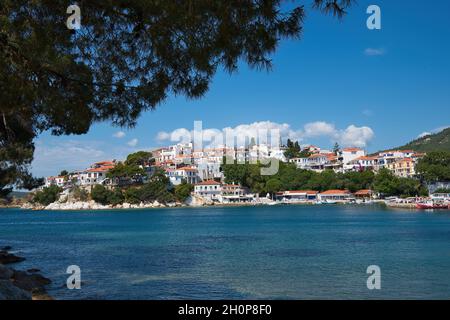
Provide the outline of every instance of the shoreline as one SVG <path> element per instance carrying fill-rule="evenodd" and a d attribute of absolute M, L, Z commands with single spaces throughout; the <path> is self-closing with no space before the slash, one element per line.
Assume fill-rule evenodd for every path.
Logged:
<path fill-rule="evenodd" d="M 253 203 L 219 203 L 195 205 L 183 203 L 171 203 L 165 204 L 156 202 L 144 204 L 142 203 L 138 205 L 136 204 L 133 205 L 126 203 L 116 206 L 99 204 L 92 201 L 84 202 L 55 203 L 45 206 L 28 203 L 21 205 L 0 206 L 0 209 L 17 209 L 35 211 L 94 211 L 117 210 L 139 210 L 150 209 L 197 208 L 207 208 L 246 207 L 273 206 L 315 206 L 319 205 L 324 206 L 347 205 L 356 206 L 381 205 L 391 209 L 400 209 L 411 210 L 419 212 L 424 211 L 416 208 L 415 204 L 411 203 L 394 203 L 383 200 L 374 200 L 370 203 L 357 203 L 341 202 L 329 204 L 325 203 L 317 203 L 309 201 L 289 202 L 290 203 L 283 202 L 271 203 L 267 202 Z M 438 210 L 443 212 L 450 210 L 450 208 L 446 210 L 444 209 Z"/>
<path fill-rule="evenodd" d="M 0 248 L 0 300 L 55 300 L 47 292 L 46 287 L 52 283 L 51 280 L 41 275 L 39 269 L 33 268 L 26 270 L 19 270 L 8 265 L 12 265 L 15 266 L 26 259 L 24 257 L 18 256 L 10 252 L 13 247 L 7 246 Z"/>
<path fill-rule="evenodd" d="M 196 205 L 178 204 L 161 204 L 155 205 L 151 204 L 135 205 L 123 205 L 117 206 L 105 205 L 89 202 L 54 203 L 47 206 L 36 205 L 29 203 L 27 203 L 21 206 L 2 207 L 6 209 L 14 209 L 12 208 L 34 211 L 94 211 L 117 210 L 132 210 L 155 209 L 186 208 L 184 209 L 193 208 L 207 208 L 244 207 L 275 206 L 315 206 L 319 205 L 324 206 L 347 205 L 357 206 L 376 205 L 381 205 L 389 207 L 384 200 L 379 200 L 371 203 L 347 203 L 343 202 L 341 203 L 325 204 L 310 202 L 294 202 L 286 203 L 280 202 L 275 204 L 271 203 L 220 203 Z"/>

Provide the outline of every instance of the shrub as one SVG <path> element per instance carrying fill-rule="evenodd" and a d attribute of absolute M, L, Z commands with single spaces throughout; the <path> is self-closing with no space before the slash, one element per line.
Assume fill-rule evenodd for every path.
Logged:
<path fill-rule="evenodd" d="M 91 193 L 91 197 L 94 201 L 104 205 L 109 204 L 109 200 L 108 199 L 110 191 L 102 185 L 95 185 L 92 189 Z"/>
<path fill-rule="evenodd" d="M 60 192 L 62 192 L 62 188 L 59 187 L 55 185 L 51 185 L 53 186 L 45 187 L 40 191 L 36 192 L 36 193 L 33 198 L 33 202 L 35 202 L 44 205 L 48 205 L 58 200 Z"/>
<path fill-rule="evenodd" d="M 183 181 L 184 182 L 176 186 L 175 189 L 174 194 L 175 192 L 175 197 L 178 201 L 183 202 L 189 197 L 191 193 L 194 189 L 194 186 Z"/>
<path fill-rule="evenodd" d="M 72 190 L 72 194 L 75 199 L 81 201 L 87 201 L 89 197 L 89 193 L 84 189 L 80 188 L 79 186 L 75 186 Z"/>
<path fill-rule="evenodd" d="M 109 204 L 113 205 L 117 205 L 123 203 L 124 199 L 124 196 L 119 188 L 114 189 L 116 190 L 110 191 L 109 191 L 107 199 L 108 203 Z"/>
<path fill-rule="evenodd" d="M 132 187 L 125 190 L 124 194 L 125 198 L 125 200 L 127 203 L 136 204 L 140 203 L 140 190 L 137 188 Z"/>

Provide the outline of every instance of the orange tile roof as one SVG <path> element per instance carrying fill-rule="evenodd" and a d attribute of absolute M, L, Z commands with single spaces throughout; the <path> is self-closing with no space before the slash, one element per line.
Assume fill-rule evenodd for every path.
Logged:
<path fill-rule="evenodd" d="M 358 148 L 344 148 L 343 151 L 350 152 L 358 151 L 362 151 L 362 149 Z"/>
<path fill-rule="evenodd" d="M 112 165 L 116 164 L 112 161 L 102 161 L 94 163 L 96 165 L 100 165 L 104 166 L 108 165 Z"/>
<path fill-rule="evenodd" d="M 178 168 L 177 170 L 192 171 L 197 171 L 197 170 L 196 168 L 188 167 L 181 167 L 183 168 Z"/>
<path fill-rule="evenodd" d="M 354 161 L 363 160 L 374 160 L 378 159 L 378 157 L 366 156 L 363 156 L 359 157 L 355 159 L 354 160 Z"/>
<path fill-rule="evenodd" d="M 315 158 L 324 157 L 328 157 L 326 155 L 322 154 L 313 154 L 308 157 L 310 158 Z"/>
<path fill-rule="evenodd" d="M 328 190 L 321 193 L 322 195 L 326 195 L 343 194 L 349 194 L 351 193 L 347 190 L 339 190 L 335 189 L 337 190 Z"/>
<path fill-rule="evenodd" d="M 222 184 L 218 182 L 213 180 L 208 180 L 195 184 L 198 185 L 219 185 Z"/>
<path fill-rule="evenodd" d="M 101 166 L 103 167 L 96 168 L 92 168 L 85 170 L 88 172 L 102 172 L 107 171 L 114 168 L 114 166 Z"/>
<path fill-rule="evenodd" d="M 363 189 L 361 190 L 360 190 L 356 192 L 355 191 L 355 195 L 370 195 L 374 192 L 372 190 L 368 189 Z"/>

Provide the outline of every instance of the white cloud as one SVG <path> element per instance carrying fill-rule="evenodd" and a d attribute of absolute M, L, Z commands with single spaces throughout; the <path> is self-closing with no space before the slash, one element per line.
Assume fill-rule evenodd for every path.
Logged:
<path fill-rule="evenodd" d="M 438 133 L 450 127 L 450 125 L 446 125 L 448 126 L 442 126 L 434 129 L 430 131 L 422 132 L 424 133 L 419 134 L 417 138 L 421 138 L 425 136 Z"/>
<path fill-rule="evenodd" d="M 369 141 L 371 141 L 374 137 L 374 133 L 372 129 L 366 126 L 362 127 L 358 127 L 351 125 L 344 130 L 336 133 L 337 137 L 337 141 L 342 145 L 346 146 L 361 147 L 366 147 Z"/>
<path fill-rule="evenodd" d="M 304 125 L 303 134 L 301 134 L 305 137 L 314 137 L 327 136 L 331 136 L 335 134 L 336 130 L 335 126 L 332 124 L 325 122 L 321 121 L 317 121 L 317 122 L 308 123 Z"/>
<path fill-rule="evenodd" d="M 235 137 L 237 146 L 242 146 L 253 138 L 262 143 L 271 142 L 270 137 L 272 137 L 272 143 L 275 143 L 273 135 L 276 131 L 282 139 L 286 140 L 287 138 L 305 143 L 309 138 L 327 138 L 332 142 L 338 142 L 343 146 L 366 147 L 369 142 L 374 138 L 374 133 L 372 129 L 366 126 L 360 127 L 351 125 L 344 129 L 337 129 L 334 124 L 322 121 L 311 122 L 306 124 L 301 129 L 295 129 L 286 123 L 279 123 L 268 121 L 262 121 L 249 124 L 241 124 L 235 127 L 226 127 L 221 130 L 210 128 L 203 129 L 203 140 L 205 147 L 211 146 L 224 145 L 227 135 Z M 169 132 L 162 131 L 157 134 L 156 139 L 160 142 L 166 141 L 177 142 L 189 142 L 193 140 L 192 132 L 185 128 L 179 128 Z"/>
<path fill-rule="evenodd" d="M 433 133 L 429 132 L 424 132 L 420 134 L 416 137 L 418 138 L 422 138 L 428 135 L 430 135 Z"/>
<path fill-rule="evenodd" d="M 128 143 L 128 146 L 132 147 L 136 147 L 138 143 L 138 139 L 135 138 L 133 139 L 129 141 L 128 141 L 127 145 Z"/>
<path fill-rule="evenodd" d="M 84 169 L 94 162 L 104 160 L 107 158 L 106 152 L 100 149 L 100 144 L 93 142 L 84 142 L 72 140 L 71 141 L 52 143 L 37 142 L 36 144 L 35 157 L 32 166 L 33 173 L 38 176 L 46 176 L 58 174 L 61 170 L 65 169 L 70 171 Z"/>
<path fill-rule="evenodd" d="M 367 48 L 364 50 L 364 54 L 368 56 L 381 56 L 386 54 L 386 50 L 383 48 Z"/>
<path fill-rule="evenodd" d="M 125 132 L 121 131 L 119 131 L 115 133 L 114 132 L 113 137 L 118 138 L 119 138 L 119 139 L 124 137 L 126 136 Z"/>

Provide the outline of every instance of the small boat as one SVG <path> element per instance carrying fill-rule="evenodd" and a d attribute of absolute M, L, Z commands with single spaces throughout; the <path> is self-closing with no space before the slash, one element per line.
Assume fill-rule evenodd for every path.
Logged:
<path fill-rule="evenodd" d="M 419 209 L 449 209 L 449 205 L 441 202 L 431 201 L 427 201 L 425 202 L 417 202 L 416 204 L 416 208 Z"/>

